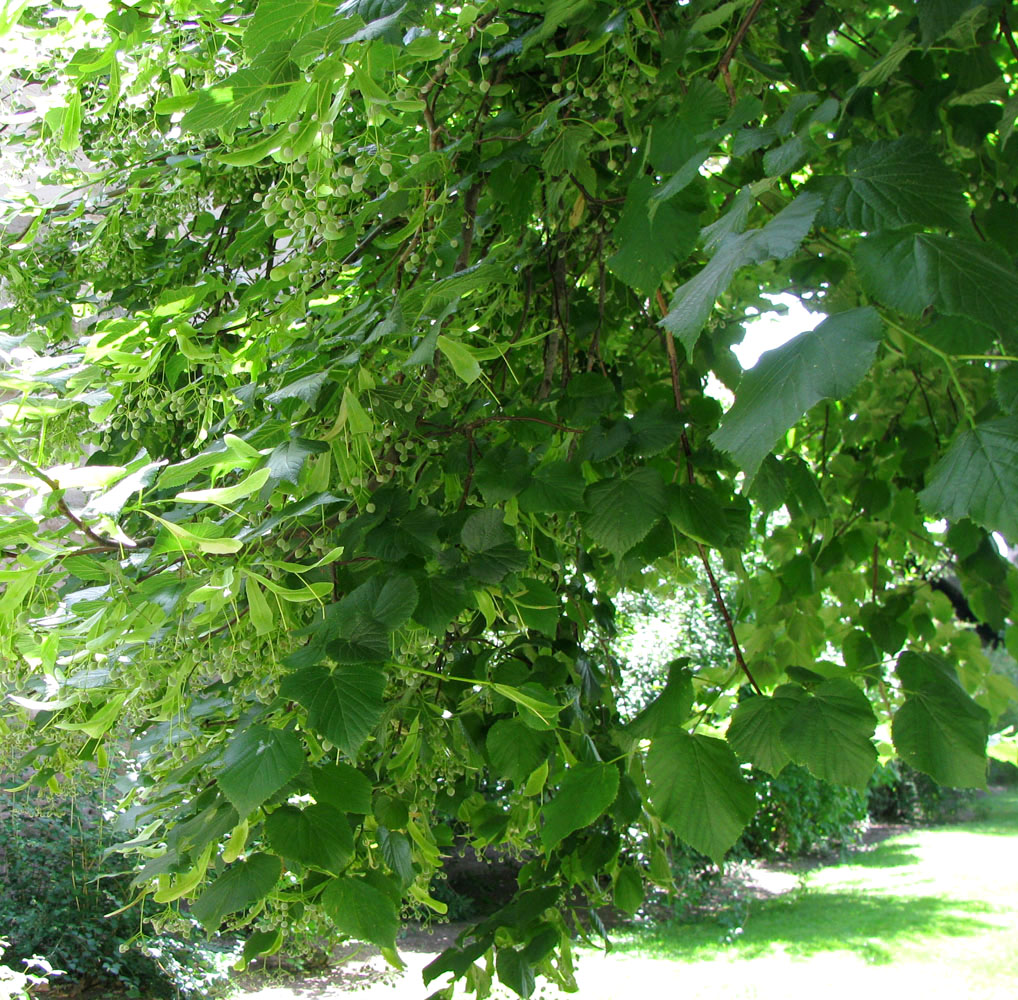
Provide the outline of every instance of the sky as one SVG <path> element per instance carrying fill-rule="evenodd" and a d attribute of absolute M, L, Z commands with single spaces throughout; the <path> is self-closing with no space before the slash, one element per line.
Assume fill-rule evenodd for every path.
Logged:
<path fill-rule="evenodd" d="M 786 313 L 771 312 L 763 313 L 759 317 L 744 324 L 746 332 L 744 341 L 732 348 L 743 369 L 753 368 L 762 353 L 780 346 L 800 333 L 814 329 L 825 317 L 824 313 L 809 312 L 795 296 L 789 294 L 765 295 L 777 306 L 787 307 Z"/>

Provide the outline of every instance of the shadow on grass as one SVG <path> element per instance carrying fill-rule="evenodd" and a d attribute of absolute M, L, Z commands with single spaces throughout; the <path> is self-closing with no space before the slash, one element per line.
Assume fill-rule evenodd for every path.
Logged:
<path fill-rule="evenodd" d="M 761 903 L 751 908 L 740 935 L 727 948 L 732 959 L 753 959 L 779 949 L 790 955 L 805 957 L 827 951 L 852 951 L 874 964 L 890 963 L 895 959 L 896 943 L 935 936 L 960 937 L 994 929 L 994 908 L 981 902 L 946 900 L 931 896 L 876 895 L 853 892 L 808 891 Z M 633 942 L 619 942 L 619 951 L 637 951 L 679 961 L 690 961 L 717 955 L 720 926 L 714 923 L 693 925 L 667 924 L 642 932 Z"/>
<path fill-rule="evenodd" d="M 896 842 L 895 843 L 880 847 L 872 851 L 853 855 L 845 860 L 844 864 L 853 867 L 878 868 L 887 868 L 902 867 L 916 863 L 920 860 L 913 850 L 916 844 Z"/>

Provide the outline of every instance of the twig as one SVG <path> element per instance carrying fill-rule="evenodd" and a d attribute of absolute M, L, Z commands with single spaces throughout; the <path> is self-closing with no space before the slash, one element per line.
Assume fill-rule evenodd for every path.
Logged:
<path fill-rule="evenodd" d="M 711 566 L 708 553 L 703 544 L 697 541 L 696 546 L 702 564 L 708 577 L 717 606 L 722 616 L 732 644 L 737 664 L 757 694 L 763 694 L 762 690 L 750 670 L 744 658 L 735 630 L 735 626 L 718 581 Z M 683 408 L 677 357 L 672 334 L 666 330 L 665 338 L 676 410 L 681 412 Z M 691 459 L 692 451 L 684 425 L 681 435 L 682 452 L 684 456 L 688 483 L 692 485 L 695 480 Z M 667 307 L 662 293 L 658 290 L 656 296 L 658 305 L 664 315 L 667 311 Z"/>
<path fill-rule="evenodd" d="M 1001 33 L 1004 38 L 1016 61 L 1018 61 L 1018 47 L 1013 36 L 1007 15 L 1006 9 L 1001 12 L 999 24 Z"/>
<path fill-rule="evenodd" d="M 114 542 L 99 535 L 90 527 L 83 522 L 68 506 L 62 495 L 63 491 L 58 482 L 37 467 L 23 458 L 6 442 L 2 442 L 0 445 L 9 458 L 29 474 L 43 482 L 57 497 L 57 505 L 61 514 L 100 547 L 103 551 L 116 550 L 122 547 L 121 543 Z"/>
<path fill-rule="evenodd" d="M 728 67 L 736 51 L 746 35 L 762 4 L 763 0 L 754 0 L 753 4 L 736 31 L 729 45 L 722 56 L 720 62 L 708 73 L 708 78 L 713 81 L 721 73 L 727 72 Z"/>

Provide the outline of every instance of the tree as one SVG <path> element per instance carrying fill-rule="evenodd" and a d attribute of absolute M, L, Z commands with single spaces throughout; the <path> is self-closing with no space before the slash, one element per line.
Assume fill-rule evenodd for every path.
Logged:
<path fill-rule="evenodd" d="M 751 815 L 741 764 L 776 772 L 791 760 L 826 779 L 862 787 L 879 755 L 894 752 L 946 785 L 982 786 L 987 736 L 1016 693 L 928 580 L 950 564 L 976 616 L 1015 645 L 1016 569 L 1000 555 L 992 533 L 1018 543 L 1018 223 L 1011 142 L 1018 112 L 1009 3 L 932 0 L 896 7 L 860 3 L 610 3 L 592 0 L 434 5 L 412 0 L 142 0 L 73 6 L 8 3 L 0 26 L 7 48 L 5 156 L 59 192 L 47 200 L 9 193 L 1 269 L 9 303 L 2 313 L 4 482 L 2 644 L 10 706 L 4 738 L 43 784 L 131 739 L 132 768 L 119 781 L 142 860 L 139 893 L 185 900 L 208 929 L 254 920 L 249 956 L 313 913 L 393 954 L 401 900 L 430 904 L 429 881 L 454 833 L 528 851 L 517 897 L 433 965 L 484 992 L 493 975 L 526 997 L 538 972 L 570 985 L 569 936 L 598 924 L 573 890 L 635 909 L 645 879 L 667 883 L 670 833 L 719 861 Z M 589 652 L 612 625 L 614 593 L 664 578 L 686 586 L 703 566 L 732 648 L 727 678 L 676 668 L 659 697 L 633 720 L 618 715 L 615 678 Z M 792 293 L 825 319 L 743 374 L 729 348 L 774 292 Z M 736 708 L 726 732 L 706 728 L 704 705 L 721 691 Z M 741 581 L 728 598 L 717 581 L 722 566 Z"/>

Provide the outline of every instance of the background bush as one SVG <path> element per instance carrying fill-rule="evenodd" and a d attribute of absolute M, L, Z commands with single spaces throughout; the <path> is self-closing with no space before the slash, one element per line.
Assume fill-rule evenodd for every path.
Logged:
<path fill-rule="evenodd" d="M 150 919 L 172 916 L 164 907 L 143 912 L 139 906 L 107 917 L 132 899 L 131 872 L 100 877 L 100 871 L 111 871 L 110 859 L 102 856 L 115 841 L 103 821 L 101 788 L 79 789 L 73 797 L 51 797 L 36 791 L 21 792 L 0 802 L 0 926 L 8 943 L 3 961 L 13 969 L 23 968 L 22 960 L 40 955 L 66 974 L 64 980 L 83 990 L 106 986 L 131 996 L 158 997 L 205 995 L 216 982 L 225 980 L 225 959 L 177 934 L 153 933 Z"/>

